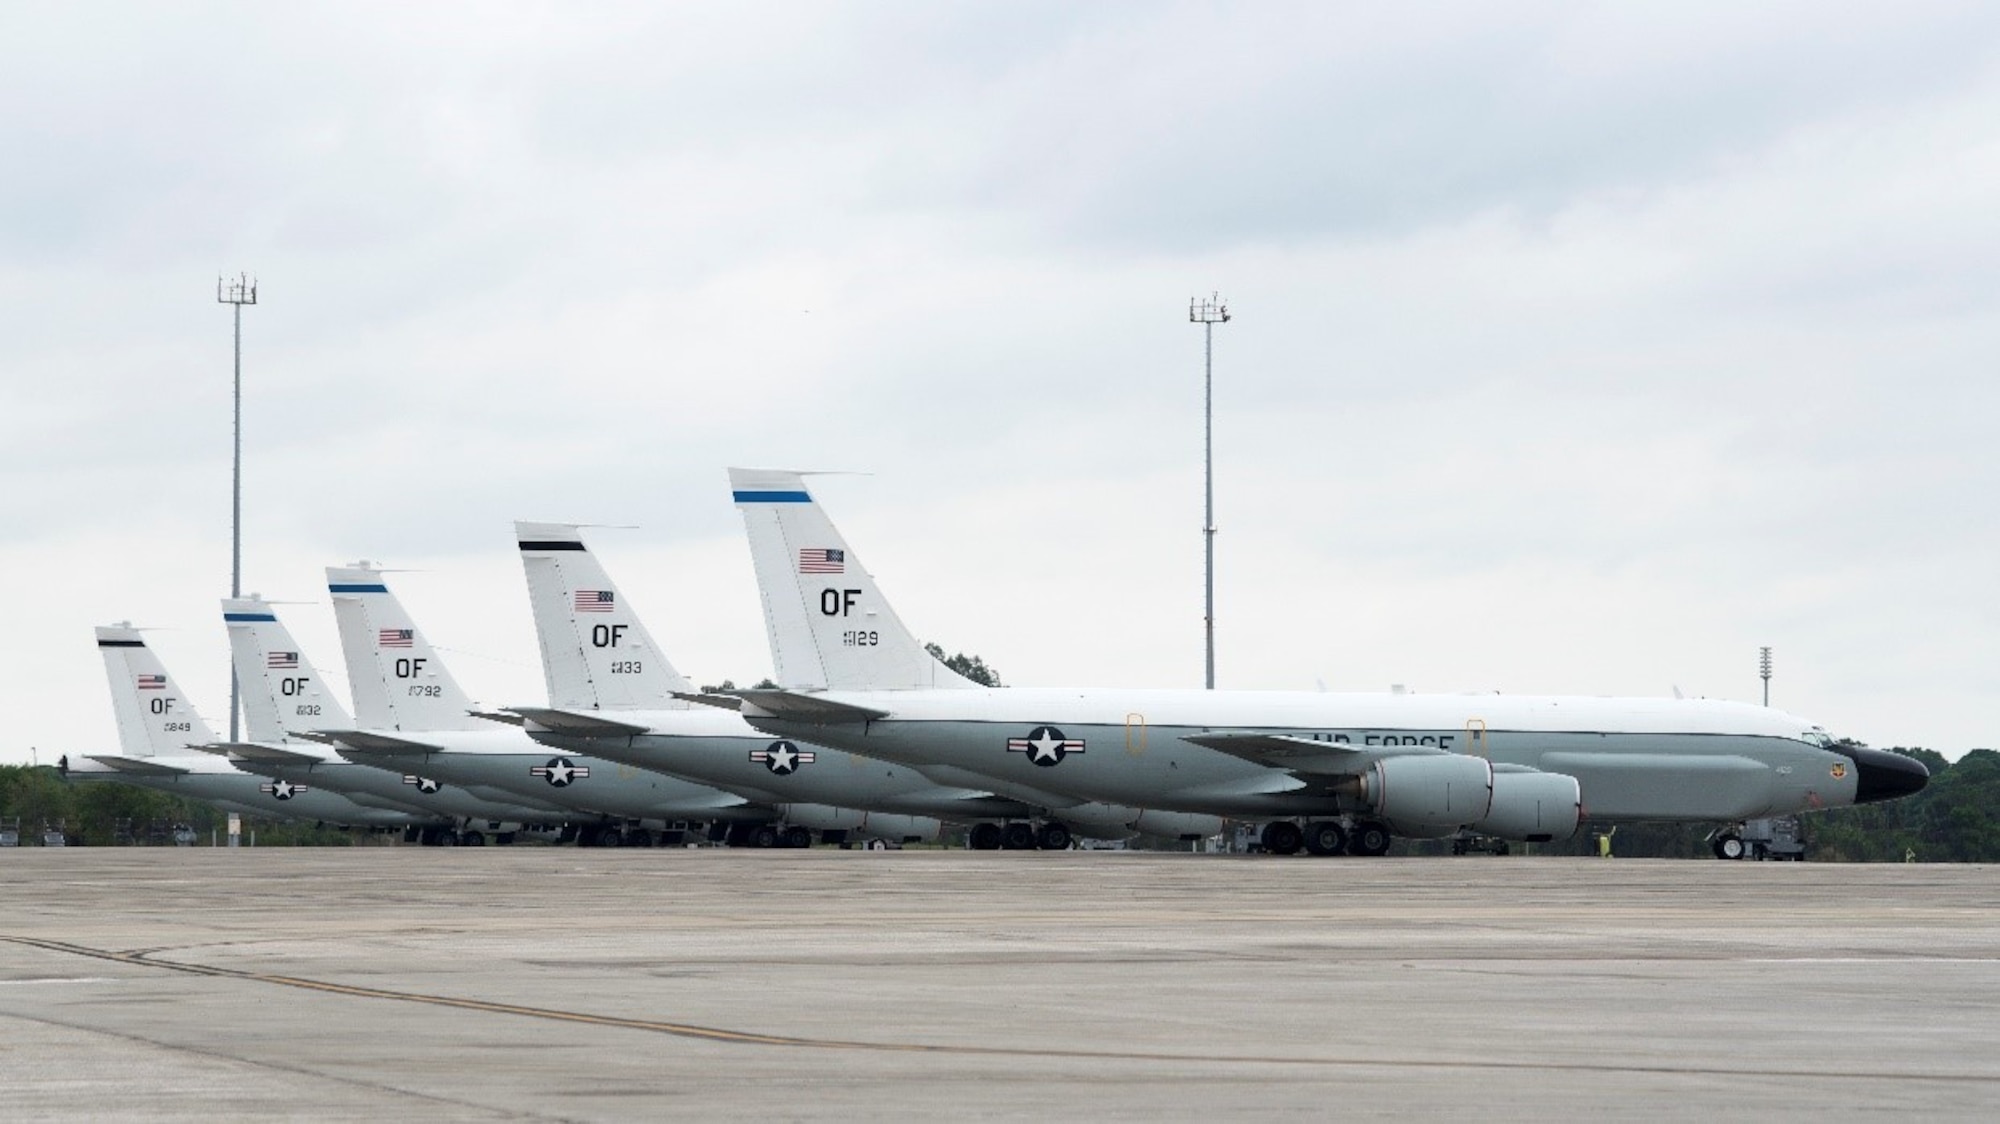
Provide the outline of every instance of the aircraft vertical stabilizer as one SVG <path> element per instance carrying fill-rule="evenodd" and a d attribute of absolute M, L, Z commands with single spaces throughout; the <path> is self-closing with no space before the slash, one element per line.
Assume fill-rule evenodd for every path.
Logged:
<path fill-rule="evenodd" d="M 977 687 L 931 656 L 901 622 L 859 560 L 807 490 L 800 473 L 774 470 L 730 469 L 733 497 L 744 519 L 763 602 L 778 681 L 787 689 L 882 690 Z"/>
<path fill-rule="evenodd" d="M 214 742 L 214 735 L 167 673 L 161 660 L 146 644 L 139 631 L 128 624 L 96 627 L 96 639 L 106 667 L 122 749 L 130 757 L 187 756 L 189 746 Z"/>
<path fill-rule="evenodd" d="M 694 688 L 673 666 L 593 553 L 586 547 L 576 525 L 516 522 L 516 531 L 541 649 L 550 707 L 578 709 L 681 709 L 690 706 L 674 696 Z"/>
<path fill-rule="evenodd" d="M 434 731 L 491 729 L 489 724 L 471 715 L 472 702 L 438 658 L 398 599 L 388 591 L 382 571 L 364 565 L 326 568 L 359 724 L 362 728 Z"/>
<path fill-rule="evenodd" d="M 247 736 L 253 742 L 284 742 L 294 730 L 347 729 L 352 725 L 345 707 L 303 653 L 289 629 L 279 621 L 271 605 L 257 598 L 222 600 L 223 613 L 245 710 Z"/>

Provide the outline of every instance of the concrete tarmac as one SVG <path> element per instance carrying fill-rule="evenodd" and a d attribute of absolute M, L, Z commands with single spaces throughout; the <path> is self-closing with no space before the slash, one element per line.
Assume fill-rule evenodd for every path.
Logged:
<path fill-rule="evenodd" d="M 7 1120 L 252 1118 L 510 1120 L 917 1118 L 1227 1119 L 1352 1117 L 1574 1118 L 1910 1116 L 1990 1118 L 2000 1099 L 2000 868 L 1932 865 L 1863 866 L 1480 857 L 1360 860 L 1082 852 L 602 851 L 527 849 L 24 849 L 0 852 L 0 1110 Z"/>

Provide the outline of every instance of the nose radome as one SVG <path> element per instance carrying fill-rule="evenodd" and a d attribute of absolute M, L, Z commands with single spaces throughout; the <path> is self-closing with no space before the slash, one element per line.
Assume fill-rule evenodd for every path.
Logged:
<path fill-rule="evenodd" d="M 1890 800 L 1914 794 L 1925 787 L 1929 778 L 1928 768 L 1915 759 L 1891 752 L 1852 746 L 1841 746 L 1834 749 L 1854 762 L 1857 770 L 1857 787 L 1854 803 L 1861 804 Z"/>

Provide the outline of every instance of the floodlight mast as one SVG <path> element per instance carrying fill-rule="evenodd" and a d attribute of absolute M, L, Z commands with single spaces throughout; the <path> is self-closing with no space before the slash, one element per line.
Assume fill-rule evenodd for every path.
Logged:
<path fill-rule="evenodd" d="M 1214 590 L 1214 540 L 1215 532 L 1213 486 L 1212 395 L 1213 326 L 1231 319 L 1227 304 L 1213 291 L 1209 299 L 1191 298 L 1189 320 L 1203 325 L 1205 342 L 1204 387 L 1204 523 L 1203 530 L 1205 553 L 1205 688 L 1211 690 L 1215 688 Z"/>
<path fill-rule="evenodd" d="M 241 598 L 241 461 L 242 448 L 241 399 L 241 317 L 243 306 L 257 304 L 257 281 L 240 272 L 235 281 L 218 276 L 217 301 L 233 305 L 234 331 L 232 500 L 231 526 L 232 530 L 231 598 Z M 232 659 L 230 679 L 229 726 L 231 743 L 239 741 L 239 685 Z"/>

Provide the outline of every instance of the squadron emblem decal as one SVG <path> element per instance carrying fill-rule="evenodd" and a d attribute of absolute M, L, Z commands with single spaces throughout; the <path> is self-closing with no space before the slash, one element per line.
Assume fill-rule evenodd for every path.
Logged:
<path fill-rule="evenodd" d="M 442 785 L 436 780 L 415 775 L 403 775 L 402 783 L 416 787 L 421 794 L 434 794 L 440 791 Z"/>
<path fill-rule="evenodd" d="M 1009 738 L 1006 747 L 1008 751 L 1028 754 L 1031 762 L 1037 766 L 1052 767 L 1060 763 L 1070 753 L 1082 754 L 1085 750 L 1084 739 L 1067 739 L 1060 729 L 1047 725 L 1037 727 L 1024 738 Z"/>
<path fill-rule="evenodd" d="M 1845 763 L 1840 762 L 1836 762 L 1831 765 L 1831 776 L 1837 780 L 1842 779 L 1846 776 L 1847 770 Z"/>
<path fill-rule="evenodd" d="M 799 767 L 816 761 L 816 752 L 809 750 L 801 750 L 789 741 L 780 740 L 772 743 L 766 749 L 754 750 L 749 753 L 750 761 L 764 764 L 770 773 L 780 776 L 786 776 L 796 772 Z"/>
<path fill-rule="evenodd" d="M 294 784 L 282 780 L 260 784 L 260 791 L 270 795 L 275 799 L 282 801 L 291 799 L 295 795 L 309 790 L 307 786 Z"/>
<path fill-rule="evenodd" d="M 546 765 L 532 766 L 529 771 L 532 775 L 542 777 L 553 787 L 565 787 L 577 780 L 588 778 L 590 771 L 588 767 L 576 765 L 566 758 L 552 758 Z"/>

